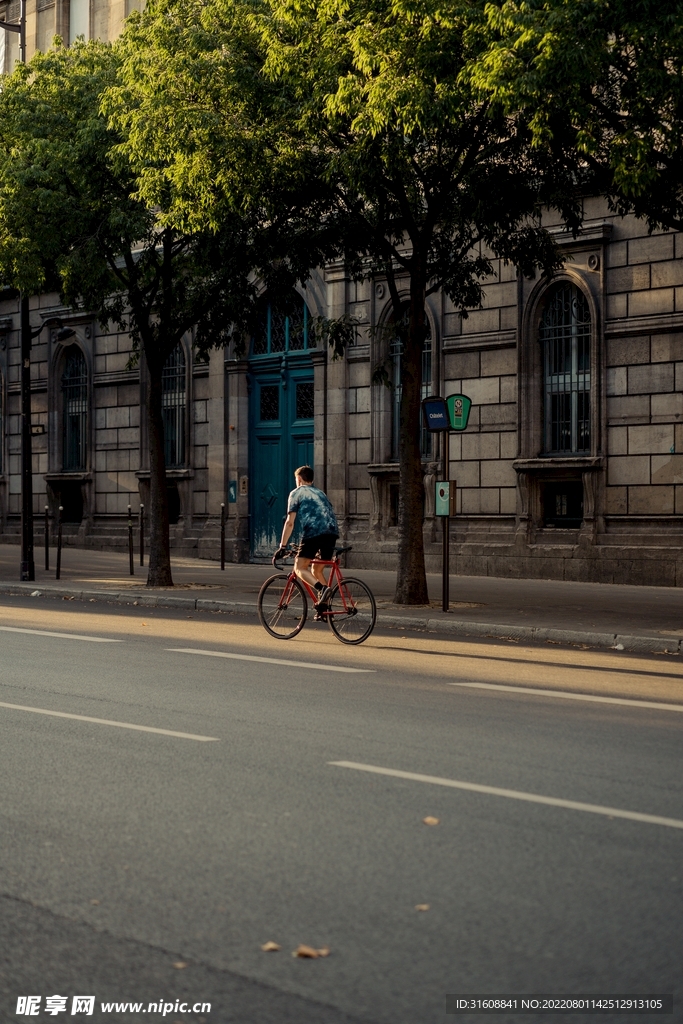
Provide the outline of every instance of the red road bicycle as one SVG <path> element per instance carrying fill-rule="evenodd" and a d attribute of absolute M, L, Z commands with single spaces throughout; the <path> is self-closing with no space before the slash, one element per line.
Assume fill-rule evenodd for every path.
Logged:
<path fill-rule="evenodd" d="M 335 548 L 335 557 L 331 560 L 314 559 L 315 564 L 330 567 L 329 585 L 332 593 L 327 603 L 329 610 L 321 613 L 338 639 L 345 644 L 360 644 L 370 636 L 376 621 L 376 606 L 374 597 L 368 587 L 358 579 L 344 578 L 339 563 L 339 555 L 350 550 L 350 546 Z M 258 598 L 258 612 L 261 623 L 272 636 L 278 639 L 291 639 L 299 634 L 305 624 L 308 612 L 307 596 L 314 605 L 319 594 L 305 581 L 301 581 L 292 570 L 289 574 L 281 572 L 267 579 L 261 588 Z M 298 552 L 288 548 L 283 557 L 295 556 Z M 274 557 L 274 568 L 281 568 Z"/>

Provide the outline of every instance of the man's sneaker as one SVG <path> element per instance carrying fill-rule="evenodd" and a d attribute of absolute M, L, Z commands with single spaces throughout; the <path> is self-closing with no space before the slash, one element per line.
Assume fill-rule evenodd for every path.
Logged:
<path fill-rule="evenodd" d="M 322 604 L 328 604 L 331 596 L 331 588 L 326 585 L 320 593 L 319 598 L 317 604 L 317 608 Z"/>
<path fill-rule="evenodd" d="M 331 594 L 331 588 L 326 587 L 320 592 L 318 601 L 315 604 L 315 610 L 314 621 L 324 621 L 325 613 L 330 612 L 329 603 L 329 598 Z"/>

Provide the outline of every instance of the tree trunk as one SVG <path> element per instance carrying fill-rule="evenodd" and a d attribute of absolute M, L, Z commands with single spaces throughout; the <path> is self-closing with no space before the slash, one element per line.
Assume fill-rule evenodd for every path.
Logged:
<path fill-rule="evenodd" d="M 429 603 L 425 570 L 423 534 L 423 498 L 424 492 L 420 445 L 421 413 L 422 358 L 425 336 L 425 300 L 426 282 L 419 268 L 415 266 L 411 278 L 410 312 L 407 335 L 403 340 L 401 367 L 402 392 L 400 410 L 399 455 L 400 472 L 398 522 L 398 569 L 395 599 L 396 604 L 421 605 Z"/>
<path fill-rule="evenodd" d="M 147 413 L 149 445 L 150 483 L 150 505 L 147 518 L 149 523 L 149 566 L 147 587 L 173 586 L 170 558 L 169 516 L 164 449 L 164 435 L 162 413 L 162 376 L 163 364 L 158 360 L 148 360 Z"/>

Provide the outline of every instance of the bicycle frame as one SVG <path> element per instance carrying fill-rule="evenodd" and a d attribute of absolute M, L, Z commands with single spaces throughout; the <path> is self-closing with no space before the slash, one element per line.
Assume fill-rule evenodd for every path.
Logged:
<path fill-rule="evenodd" d="M 336 615 L 346 615 L 349 611 L 345 589 L 342 585 L 344 580 L 339 563 L 339 559 L 336 557 L 330 560 L 315 559 L 311 560 L 311 565 L 329 566 L 331 570 L 327 586 L 332 589 L 336 584 L 339 588 L 339 593 L 343 607 L 336 612 L 330 610 L 322 613 L 325 617 Z M 287 584 L 283 591 L 280 603 L 280 607 L 286 607 L 291 597 L 291 583 L 296 580 L 303 586 L 313 606 L 317 603 L 319 595 L 307 581 L 298 576 L 293 568 L 289 575 Z"/>

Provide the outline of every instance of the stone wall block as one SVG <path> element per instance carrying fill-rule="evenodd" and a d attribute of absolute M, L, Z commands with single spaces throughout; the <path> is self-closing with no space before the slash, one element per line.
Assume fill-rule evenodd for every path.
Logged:
<path fill-rule="evenodd" d="M 659 424 L 647 426 L 628 426 L 628 449 L 629 455 L 636 455 L 669 452 L 674 442 L 674 435 L 673 426 L 669 424 Z"/>
<path fill-rule="evenodd" d="M 462 384 L 462 393 L 471 398 L 473 404 L 479 406 L 487 404 L 498 404 L 500 400 L 500 378 L 496 377 L 463 379 Z"/>
<path fill-rule="evenodd" d="M 653 455 L 651 459 L 651 481 L 653 485 L 679 484 L 683 484 L 683 454 L 670 454 L 666 455 Z"/>
<path fill-rule="evenodd" d="M 500 492 L 498 488 L 482 488 L 480 492 L 481 496 L 481 514 L 499 514 L 500 510 Z"/>
<path fill-rule="evenodd" d="M 515 375 L 517 372 L 517 351 L 515 347 L 510 348 L 496 349 L 482 351 L 480 356 L 481 360 L 481 376 L 501 376 L 507 374 Z"/>
<path fill-rule="evenodd" d="M 609 338 L 606 344 L 607 366 L 629 366 L 635 364 L 644 364 L 650 362 L 650 336 L 643 336 L 632 338 Z"/>
<path fill-rule="evenodd" d="M 623 486 L 619 487 L 613 486 L 608 486 L 605 490 L 605 509 L 608 514 L 626 514 L 628 505 L 628 494 L 627 487 Z"/>
<path fill-rule="evenodd" d="M 623 426 L 617 427 L 608 427 L 608 453 L 611 455 L 626 455 L 628 452 L 628 428 Z"/>
<path fill-rule="evenodd" d="M 462 437 L 462 451 L 463 459 L 467 460 L 476 459 L 498 459 L 500 456 L 500 443 L 499 434 L 495 433 L 477 434 L 469 434 L 465 433 Z"/>
<path fill-rule="evenodd" d="M 674 508 L 674 486 L 629 486 L 628 491 L 628 514 L 673 514 Z"/>
<path fill-rule="evenodd" d="M 607 399 L 607 405 L 608 423 L 611 425 L 649 422 L 650 416 L 650 395 L 641 395 L 643 396 L 613 397 Z"/>
<path fill-rule="evenodd" d="M 622 294 L 607 295 L 606 300 L 605 315 L 607 320 L 612 320 L 624 318 L 628 315 L 628 310 L 627 293 L 620 293 Z"/>
<path fill-rule="evenodd" d="M 519 448 L 518 441 L 517 431 L 500 432 L 500 457 L 506 459 L 513 459 L 517 457 Z"/>
<path fill-rule="evenodd" d="M 671 334 L 654 335 L 651 340 L 651 358 L 652 362 L 660 362 L 679 361 L 683 360 L 683 333 Z"/>
<path fill-rule="evenodd" d="M 459 488 L 474 488 L 480 486 L 480 461 L 463 461 L 454 463 L 451 459 L 451 467 L 450 471 L 456 479 Z M 440 478 L 441 472 L 440 469 L 438 475 Z"/>
<path fill-rule="evenodd" d="M 674 259 L 674 233 L 669 233 L 660 235 L 653 235 L 635 239 L 630 239 L 628 243 L 628 256 L 629 264 L 669 260 Z"/>
<path fill-rule="evenodd" d="M 675 308 L 675 301 L 674 288 L 661 289 L 630 293 L 628 300 L 628 310 L 630 316 L 636 316 L 653 315 L 663 313 L 673 312 Z"/>
<path fill-rule="evenodd" d="M 627 263 L 628 255 L 627 241 L 616 241 L 607 246 L 605 252 L 605 266 L 608 268 L 622 266 Z"/>
<path fill-rule="evenodd" d="M 481 483 L 482 487 L 515 487 L 517 482 L 517 475 L 510 462 L 501 460 L 495 461 L 481 461 Z"/>
<path fill-rule="evenodd" d="M 659 363 L 649 365 L 628 367 L 628 395 L 670 392 L 674 389 L 674 363 Z"/>
<path fill-rule="evenodd" d="M 370 463 L 371 457 L 371 442 L 369 438 L 361 438 L 356 440 L 356 445 L 355 462 L 366 465 Z"/>
<path fill-rule="evenodd" d="M 659 288 L 683 285 L 683 262 L 680 259 L 662 263 L 653 263 L 651 270 L 651 282 L 653 288 Z"/>
<path fill-rule="evenodd" d="M 500 326 L 500 312 L 498 308 L 493 309 L 479 309 L 470 311 L 467 318 L 462 320 L 462 331 L 463 335 L 470 335 L 480 333 L 487 333 L 499 330 Z"/>
<path fill-rule="evenodd" d="M 606 372 L 606 392 L 607 396 L 623 395 L 627 394 L 627 366 L 609 367 Z"/>
<path fill-rule="evenodd" d="M 648 456 L 629 456 L 625 457 L 608 457 L 608 485 L 640 485 L 649 484 L 650 478 L 650 460 Z"/>
<path fill-rule="evenodd" d="M 129 427 L 130 421 L 129 406 L 123 407 L 111 407 L 106 410 L 106 420 L 107 428 Z"/>
<path fill-rule="evenodd" d="M 516 513 L 517 492 L 516 491 L 516 487 L 509 488 L 503 486 L 500 490 L 500 513 L 510 515 Z"/>
<path fill-rule="evenodd" d="M 370 438 L 370 416 L 367 412 L 361 414 L 349 414 L 348 419 L 348 438 Z"/>
<path fill-rule="evenodd" d="M 608 293 L 628 292 L 650 288 L 650 264 L 646 263 L 633 266 L 625 266 L 608 270 L 606 274 L 606 288 Z"/>
<path fill-rule="evenodd" d="M 517 408 L 516 404 L 494 405 L 482 406 L 479 411 L 480 413 L 480 423 L 482 432 L 494 430 L 499 430 L 510 432 L 516 428 L 517 424 Z"/>
<path fill-rule="evenodd" d="M 651 417 L 653 423 L 672 422 L 676 420 L 683 420 L 683 395 L 680 391 L 671 393 L 651 396 Z"/>
<path fill-rule="evenodd" d="M 445 366 L 445 374 L 446 380 L 453 380 L 479 376 L 480 372 L 480 352 L 467 352 L 459 353 L 456 351 L 447 351 L 444 356 Z"/>

